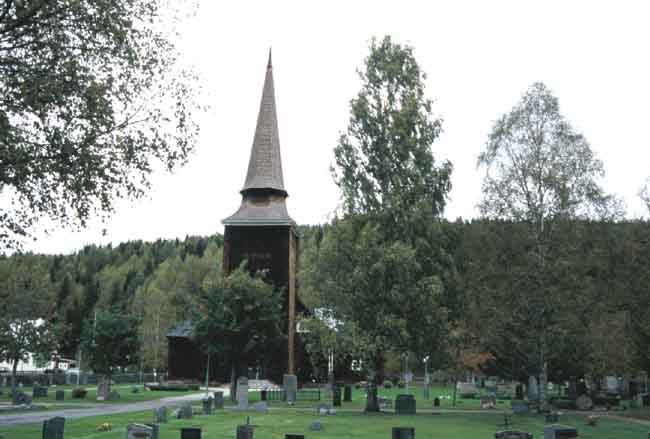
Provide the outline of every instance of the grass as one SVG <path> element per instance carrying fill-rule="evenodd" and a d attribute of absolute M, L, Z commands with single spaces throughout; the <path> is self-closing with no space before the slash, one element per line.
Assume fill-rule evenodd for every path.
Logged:
<path fill-rule="evenodd" d="M 302 434 L 311 439 L 366 439 L 389 438 L 393 426 L 414 427 L 418 438 L 443 439 L 472 439 L 493 437 L 503 419 L 501 414 L 493 412 L 472 412 L 461 414 L 454 413 L 437 415 L 423 414 L 412 416 L 399 416 L 392 414 L 380 414 L 366 415 L 359 411 L 350 412 L 342 411 L 332 416 L 317 416 L 311 408 L 279 408 L 266 414 L 252 412 L 244 413 L 233 410 L 219 411 L 211 416 L 196 416 L 190 420 L 173 420 L 161 425 L 161 439 L 178 439 L 181 427 L 201 427 L 204 438 L 234 438 L 236 425 L 245 423 L 246 416 L 250 415 L 252 424 L 256 426 L 255 439 L 283 439 L 286 433 Z M 66 439 L 124 439 L 126 424 L 151 422 L 152 412 L 139 412 L 66 421 L 65 434 Z M 583 416 L 569 415 L 561 422 L 578 428 L 581 439 L 634 439 L 646 437 L 649 428 L 641 425 L 603 418 L 597 427 L 586 427 Z M 535 438 L 543 437 L 543 416 L 514 416 L 514 428 L 532 432 Z M 0 434 L 7 438 L 19 438 L 40 437 L 41 424 L 0 428 Z M 108 432 L 96 432 L 97 425 L 109 421 L 114 429 Z M 322 421 L 324 429 L 319 432 L 309 431 L 309 425 L 316 420 Z"/>
<path fill-rule="evenodd" d="M 146 391 L 139 385 L 140 393 L 132 393 L 130 389 L 134 386 L 127 384 L 125 385 L 115 384 L 110 387 L 120 393 L 120 399 L 112 401 L 97 401 L 97 386 L 81 386 L 89 390 L 85 398 L 72 398 L 71 392 L 75 386 L 50 386 L 48 392 L 48 396 L 43 398 L 33 398 L 33 404 L 51 404 L 58 405 L 63 402 L 65 406 L 72 404 L 86 405 L 101 404 L 123 404 L 142 401 L 154 400 L 172 396 L 180 396 L 199 393 L 201 391 Z M 11 399 L 8 388 L 0 397 L 0 402 L 9 403 Z M 65 394 L 65 401 L 56 401 L 55 395 L 57 390 L 64 390 Z M 23 387 L 22 391 L 31 396 L 32 392 L 32 387 Z"/>

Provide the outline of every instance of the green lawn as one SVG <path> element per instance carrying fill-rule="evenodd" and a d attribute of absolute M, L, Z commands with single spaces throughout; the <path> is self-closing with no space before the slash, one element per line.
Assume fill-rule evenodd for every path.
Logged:
<path fill-rule="evenodd" d="M 198 393 L 200 391 L 144 391 L 142 386 L 138 386 L 141 392 L 132 394 L 131 389 L 134 385 L 122 384 L 113 384 L 112 389 L 117 391 L 120 395 L 120 399 L 113 401 L 97 401 L 97 386 L 81 386 L 89 390 L 86 397 L 82 399 L 78 398 L 72 398 L 71 394 L 72 390 L 75 386 L 53 386 L 49 387 L 47 398 L 33 398 L 34 404 L 59 404 L 61 401 L 56 401 L 55 396 L 57 390 L 64 390 L 65 394 L 65 398 L 63 402 L 67 404 L 71 403 L 83 405 L 96 404 L 122 404 L 134 402 L 153 400 L 173 396 L 180 396 Z M 10 402 L 11 398 L 9 393 L 9 389 L 5 389 L 4 393 L 0 397 L 0 402 Z M 32 387 L 24 387 L 22 391 L 31 396 L 32 392 Z"/>
<path fill-rule="evenodd" d="M 366 415 L 360 412 L 343 412 L 330 416 L 316 416 L 311 408 L 275 409 L 265 415 L 253 412 L 243 413 L 232 410 L 221 411 L 211 416 L 196 416 L 191 420 L 182 421 L 174 420 L 161 425 L 161 439 L 179 439 L 181 427 L 202 427 L 204 438 L 219 439 L 234 438 L 236 425 L 244 423 L 247 415 L 251 416 L 251 423 L 256 426 L 255 439 L 283 439 L 285 433 L 305 434 L 306 438 L 337 439 L 355 438 L 362 439 L 373 439 L 390 438 L 392 426 L 415 427 L 417 438 L 444 439 L 471 439 L 492 438 L 503 416 L 493 412 L 487 413 L 443 414 L 439 415 L 423 414 L 412 416 L 397 416 L 393 414 Z M 142 412 L 66 421 L 65 439 L 124 439 L 126 424 L 133 422 L 150 422 L 152 414 L 148 412 Z M 581 439 L 632 439 L 645 438 L 650 428 L 631 423 L 604 419 L 595 427 L 587 427 L 582 416 L 572 415 L 563 419 L 563 423 L 577 427 Z M 535 438 L 543 437 L 543 416 L 520 416 L 514 418 L 515 428 L 533 432 Z M 6 439 L 40 437 L 41 425 L 27 425 L 0 429 Z M 323 421 L 324 430 L 320 432 L 309 432 L 309 424 L 316 420 Z M 96 432 L 97 425 L 109 421 L 114 429 L 109 432 Z"/>

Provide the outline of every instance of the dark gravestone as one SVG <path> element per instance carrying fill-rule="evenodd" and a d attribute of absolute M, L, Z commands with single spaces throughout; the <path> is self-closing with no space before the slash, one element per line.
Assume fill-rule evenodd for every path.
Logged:
<path fill-rule="evenodd" d="M 245 424 L 247 425 L 238 425 L 236 431 L 236 439 L 253 439 L 253 426 L 251 425 Z"/>
<path fill-rule="evenodd" d="M 380 410 L 376 384 L 370 381 L 367 385 L 367 395 L 366 406 L 365 411 L 370 412 L 379 412 Z"/>
<path fill-rule="evenodd" d="M 509 431 L 502 431 L 495 433 L 495 439 L 533 439 L 533 433 L 526 432 L 507 430 Z"/>
<path fill-rule="evenodd" d="M 260 395 L 261 393 L 261 401 L 267 401 L 268 397 L 268 391 L 266 390 L 261 390 Z"/>
<path fill-rule="evenodd" d="M 414 396 L 409 394 L 402 394 L 397 396 L 395 402 L 395 408 L 396 414 L 401 415 L 412 415 L 416 414 L 416 402 Z"/>
<path fill-rule="evenodd" d="M 41 386 L 36 383 L 34 383 L 33 390 L 33 398 L 37 398 L 46 397 L 48 396 L 48 387 Z"/>
<path fill-rule="evenodd" d="M 559 425 L 553 425 L 549 426 L 544 426 L 544 439 L 567 439 L 578 438 L 578 434 L 577 429 L 571 427 Z"/>
<path fill-rule="evenodd" d="M 345 385 L 344 390 L 343 402 L 351 402 L 352 400 L 352 386 L 350 385 Z"/>
<path fill-rule="evenodd" d="M 177 418 L 180 419 L 191 419 L 193 416 L 193 411 L 191 403 L 184 403 L 178 410 Z"/>
<path fill-rule="evenodd" d="M 65 418 L 61 417 L 55 417 L 50 419 L 43 422 L 42 439 L 64 439 L 64 432 Z"/>
<path fill-rule="evenodd" d="M 64 401 L 65 399 L 65 392 L 62 390 L 57 390 L 55 394 L 55 397 L 56 401 Z"/>
<path fill-rule="evenodd" d="M 435 397 L 433 401 L 433 407 L 435 408 L 440 407 L 440 399 L 439 397 Z"/>
<path fill-rule="evenodd" d="M 305 439 L 305 436 L 300 434 L 285 434 L 285 439 Z"/>
<path fill-rule="evenodd" d="M 545 415 L 545 423 L 549 424 L 554 423 L 558 423 L 559 421 L 559 414 L 556 412 L 552 412 Z"/>
<path fill-rule="evenodd" d="M 202 399 L 203 413 L 205 415 L 210 415 L 212 414 L 213 400 L 211 397 L 206 398 Z"/>
<path fill-rule="evenodd" d="M 315 421 L 310 424 L 310 430 L 313 431 L 322 431 L 323 427 L 322 422 L 320 421 Z"/>
<path fill-rule="evenodd" d="M 190 428 L 181 428 L 181 434 L 180 438 L 183 439 L 201 439 L 201 428 L 192 427 Z"/>
<path fill-rule="evenodd" d="M 577 399 L 578 395 L 577 384 L 574 377 L 573 379 L 570 379 L 567 391 L 567 395 L 568 399 L 573 400 Z"/>
<path fill-rule="evenodd" d="M 520 383 L 518 383 L 515 388 L 515 399 L 519 400 L 523 400 L 524 398 L 524 392 L 523 385 Z"/>
<path fill-rule="evenodd" d="M 223 409 L 224 407 L 224 403 L 223 392 L 219 391 L 213 393 L 214 397 L 214 408 L 217 409 Z"/>
<path fill-rule="evenodd" d="M 341 389 L 339 385 L 334 385 L 332 389 L 332 405 L 335 407 L 340 407 L 341 405 Z"/>
<path fill-rule="evenodd" d="M 415 439 L 415 429 L 412 427 L 393 427 L 392 430 L 392 439 Z"/>

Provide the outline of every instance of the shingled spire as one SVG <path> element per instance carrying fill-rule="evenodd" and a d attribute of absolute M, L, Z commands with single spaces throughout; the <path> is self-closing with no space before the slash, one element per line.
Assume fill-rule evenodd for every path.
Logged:
<path fill-rule="evenodd" d="M 284 187 L 274 90 L 271 54 L 270 50 L 262 96 L 246 179 L 242 191 L 242 203 L 237 212 L 223 221 L 226 226 L 279 225 L 287 225 L 291 226 L 295 224 L 288 214 L 285 201 L 288 195 Z"/>
<path fill-rule="evenodd" d="M 270 50 L 259 113 L 249 163 L 248 170 L 244 186 L 241 192 L 242 194 L 253 189 L 270 189 L 280 191 L 286 196 L 288 195 L 284 187 L 276 107 L 275 102 L 274 85 L 271 54 Z"/>

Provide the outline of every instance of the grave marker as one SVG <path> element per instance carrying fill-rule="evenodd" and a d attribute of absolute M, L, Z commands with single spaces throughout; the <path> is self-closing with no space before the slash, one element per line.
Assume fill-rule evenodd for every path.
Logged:
<path fill-rule="evenodd" d="M 238 409 L 244 410 L 248 409 L 249 400 L 248 389 L 248 377 L 239 377 L 237 383 L 236 397 L 238 404 Z"/>
<path fill-rule="evenodd" d="M 412 415 L 416 414 L 416 402 L 414 396 L 410 394 L 401 394 L 397 396 L 395 402 L 395 410 L 396 414 L 401 415 Z"/>
<path fill-rule="evenodd" d="M 154 423 L 158 424 L 167 422 L 167 408 L 166 406 L 162 406 L 153 410 L 153 415 Z"/>
<path fill-rule="evenodd" d="M 210 397 L 206 398 L 203 398 L 202 400 L 203 414 L 206 415 L 211 415 L 212 413 L 212 409 L 213 399 Z"/>
<path fill-rule="evenodd" d="M 577 429 L 568 426 L 556 425 L 549 426 L 544 426 L 544 439 L 568 439 L 577 438 L 578 434 Z"/>
<path fill-rule="evenodd" d="M 332 401 L 333 401 L 332 405 L 336 407 L 340 407 L 341 405 L 341 390 L 340 386 L 335 384 L 332 388 Z"/>
<path fill-rule="evenodd" d="M 180 438 L 183 439 L 201 439 L 202 434 L 201 429 L 202 428 L 193 427 L 189 427 L 191 428 L 181 428 L 181 434 Z"/>
<path fill-rule="evenodd" d="M 393 427 L 392 430 L 392 439 L 415 439 L 415 429 L 412 427 Z"/>
<path fill-rule="evenodd" d="M 285 391 L 285 395 L 286 401 L 292 403 L 296 401 L 298 384 L 297 380 L 297 376 L 292 374 L 283 374 L 283 386 Z"/>
<path fill-rule="evenodd" d="M 127 425 L 127 439 L 158 439 L 159 435 L 159 430 L 157 425 L 131 424 Z"/>
<path fill-rule="evenodd" d="M 61 417 L 55 417 L 50 419 L 43 422 L 42 435 L 42 439 L 64 439 L 64 432 L 65 418 Z"/>
<path fill-rule="evenodd" d="M 343 402 L 351 402 L 352 400 L 352 386 L 348 384 L 349 385 L 345 385 L 344 390 Z"/>
<path fill-rule="evenodd" d="M 221 391 L 217 391 L 213 393 L 214 397 L 214 408 L 217 409 L 223 409 L 224 407 L 224 403 L 223 392 Z"/>
<path fill-rule="evenodd" d="M 253 426 L 248 424 L 244 424 L 246 425 L 238 425 L 236 431 L 236 439 L 253 439 Z"/>
<path fill-rule="evenodd" d="M 495 434 L 495 439 L 533 439 L 533 434 L 529 432 L 513 431 L 510 430 L 506 431 L 500 431 Z"/>
<path fill-rule="evenodd" d="M 62 390 L 57 390 L 55 394 L 55 397 L 56 401 L 64 401 L 65 399 L 65 392 Z"/>

